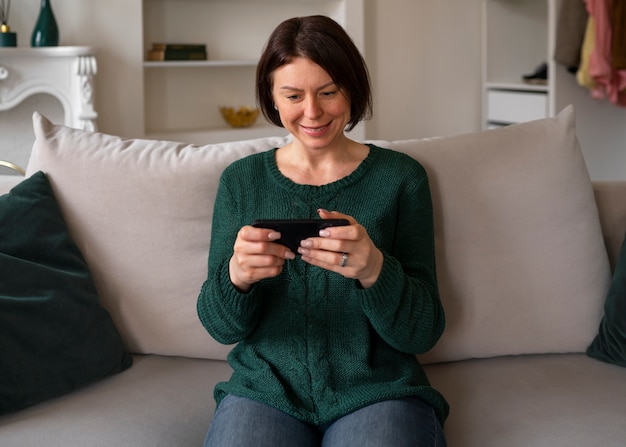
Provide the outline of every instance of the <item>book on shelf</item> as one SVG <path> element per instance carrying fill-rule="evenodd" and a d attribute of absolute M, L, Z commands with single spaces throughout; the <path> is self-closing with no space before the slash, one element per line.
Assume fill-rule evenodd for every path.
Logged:
<path fill-rule="evenodd" d="M 197 51 L 201 51 L 206 52 L 206 45 L 197 43 L 153 43 L 152 50 L 176 50 Z"/>
<path fill-rule="evenodd" d="M 207 60 L 207 52 L 199 50 L 149 50 L 147 56 L 147 61 L 190 61 Z"/>

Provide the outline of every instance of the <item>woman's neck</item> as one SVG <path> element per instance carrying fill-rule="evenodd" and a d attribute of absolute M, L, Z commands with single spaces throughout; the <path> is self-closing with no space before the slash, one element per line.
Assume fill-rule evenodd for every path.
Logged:
<path fill-rule="evenodd" d="M 301 184 L 320 186 L 334 182 L 352 173 L 367 156 L 369 152 L 369 147 L 346 138 L 340 145 L 319 149 L 305 148 L 296 141 L 276 150 L 276 163 L 279 170 L 283 175 L 296 183 Z"/>

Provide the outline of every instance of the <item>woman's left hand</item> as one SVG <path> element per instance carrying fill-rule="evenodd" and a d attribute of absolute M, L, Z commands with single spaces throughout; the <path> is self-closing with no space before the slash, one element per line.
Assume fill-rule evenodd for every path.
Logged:
<path fill-rule="evenodd" d="M 346 277 L 358 280 L 363 288 L 370 288 L 376 281 L 381 271 L 383 262 L 383 254 L 374 244 L 364 227 L 357 222 L 353 217 L 334 211 L 318 210 L 321 219 L 340 218 L 347 219 L 351 225 L 330 227 L 320 231 L 320 236 L 303 240 L 298 251 L 302 256 L 302 260 L 313 265 L 338 273 Z"/>

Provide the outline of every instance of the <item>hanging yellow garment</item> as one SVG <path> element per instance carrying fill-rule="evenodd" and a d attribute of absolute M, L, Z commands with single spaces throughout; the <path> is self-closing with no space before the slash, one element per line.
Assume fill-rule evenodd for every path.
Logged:
<path fill-rule="evenodd" d="M 590 58 L 594 47 L 595 39 L 595 22 L 592 16 L 589 16 L 581 49 L 581 56 L 580 65 L 576 75 L 578 84 L 591 90 L 596 87 L 596 84 L 589 72 Z"/>

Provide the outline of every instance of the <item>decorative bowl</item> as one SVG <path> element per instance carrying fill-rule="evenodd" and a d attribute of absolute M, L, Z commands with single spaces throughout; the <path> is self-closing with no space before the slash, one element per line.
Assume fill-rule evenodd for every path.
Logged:
<path fill-rule="evenodd" d="M 252 126 L 255 122 L 259 114 L 259 109 L 257 108 L 243 106 L 236 109 L 232 107 L 220 106 L 220 112 L 227 123 L 234 128 L 240 128 Z"/>

